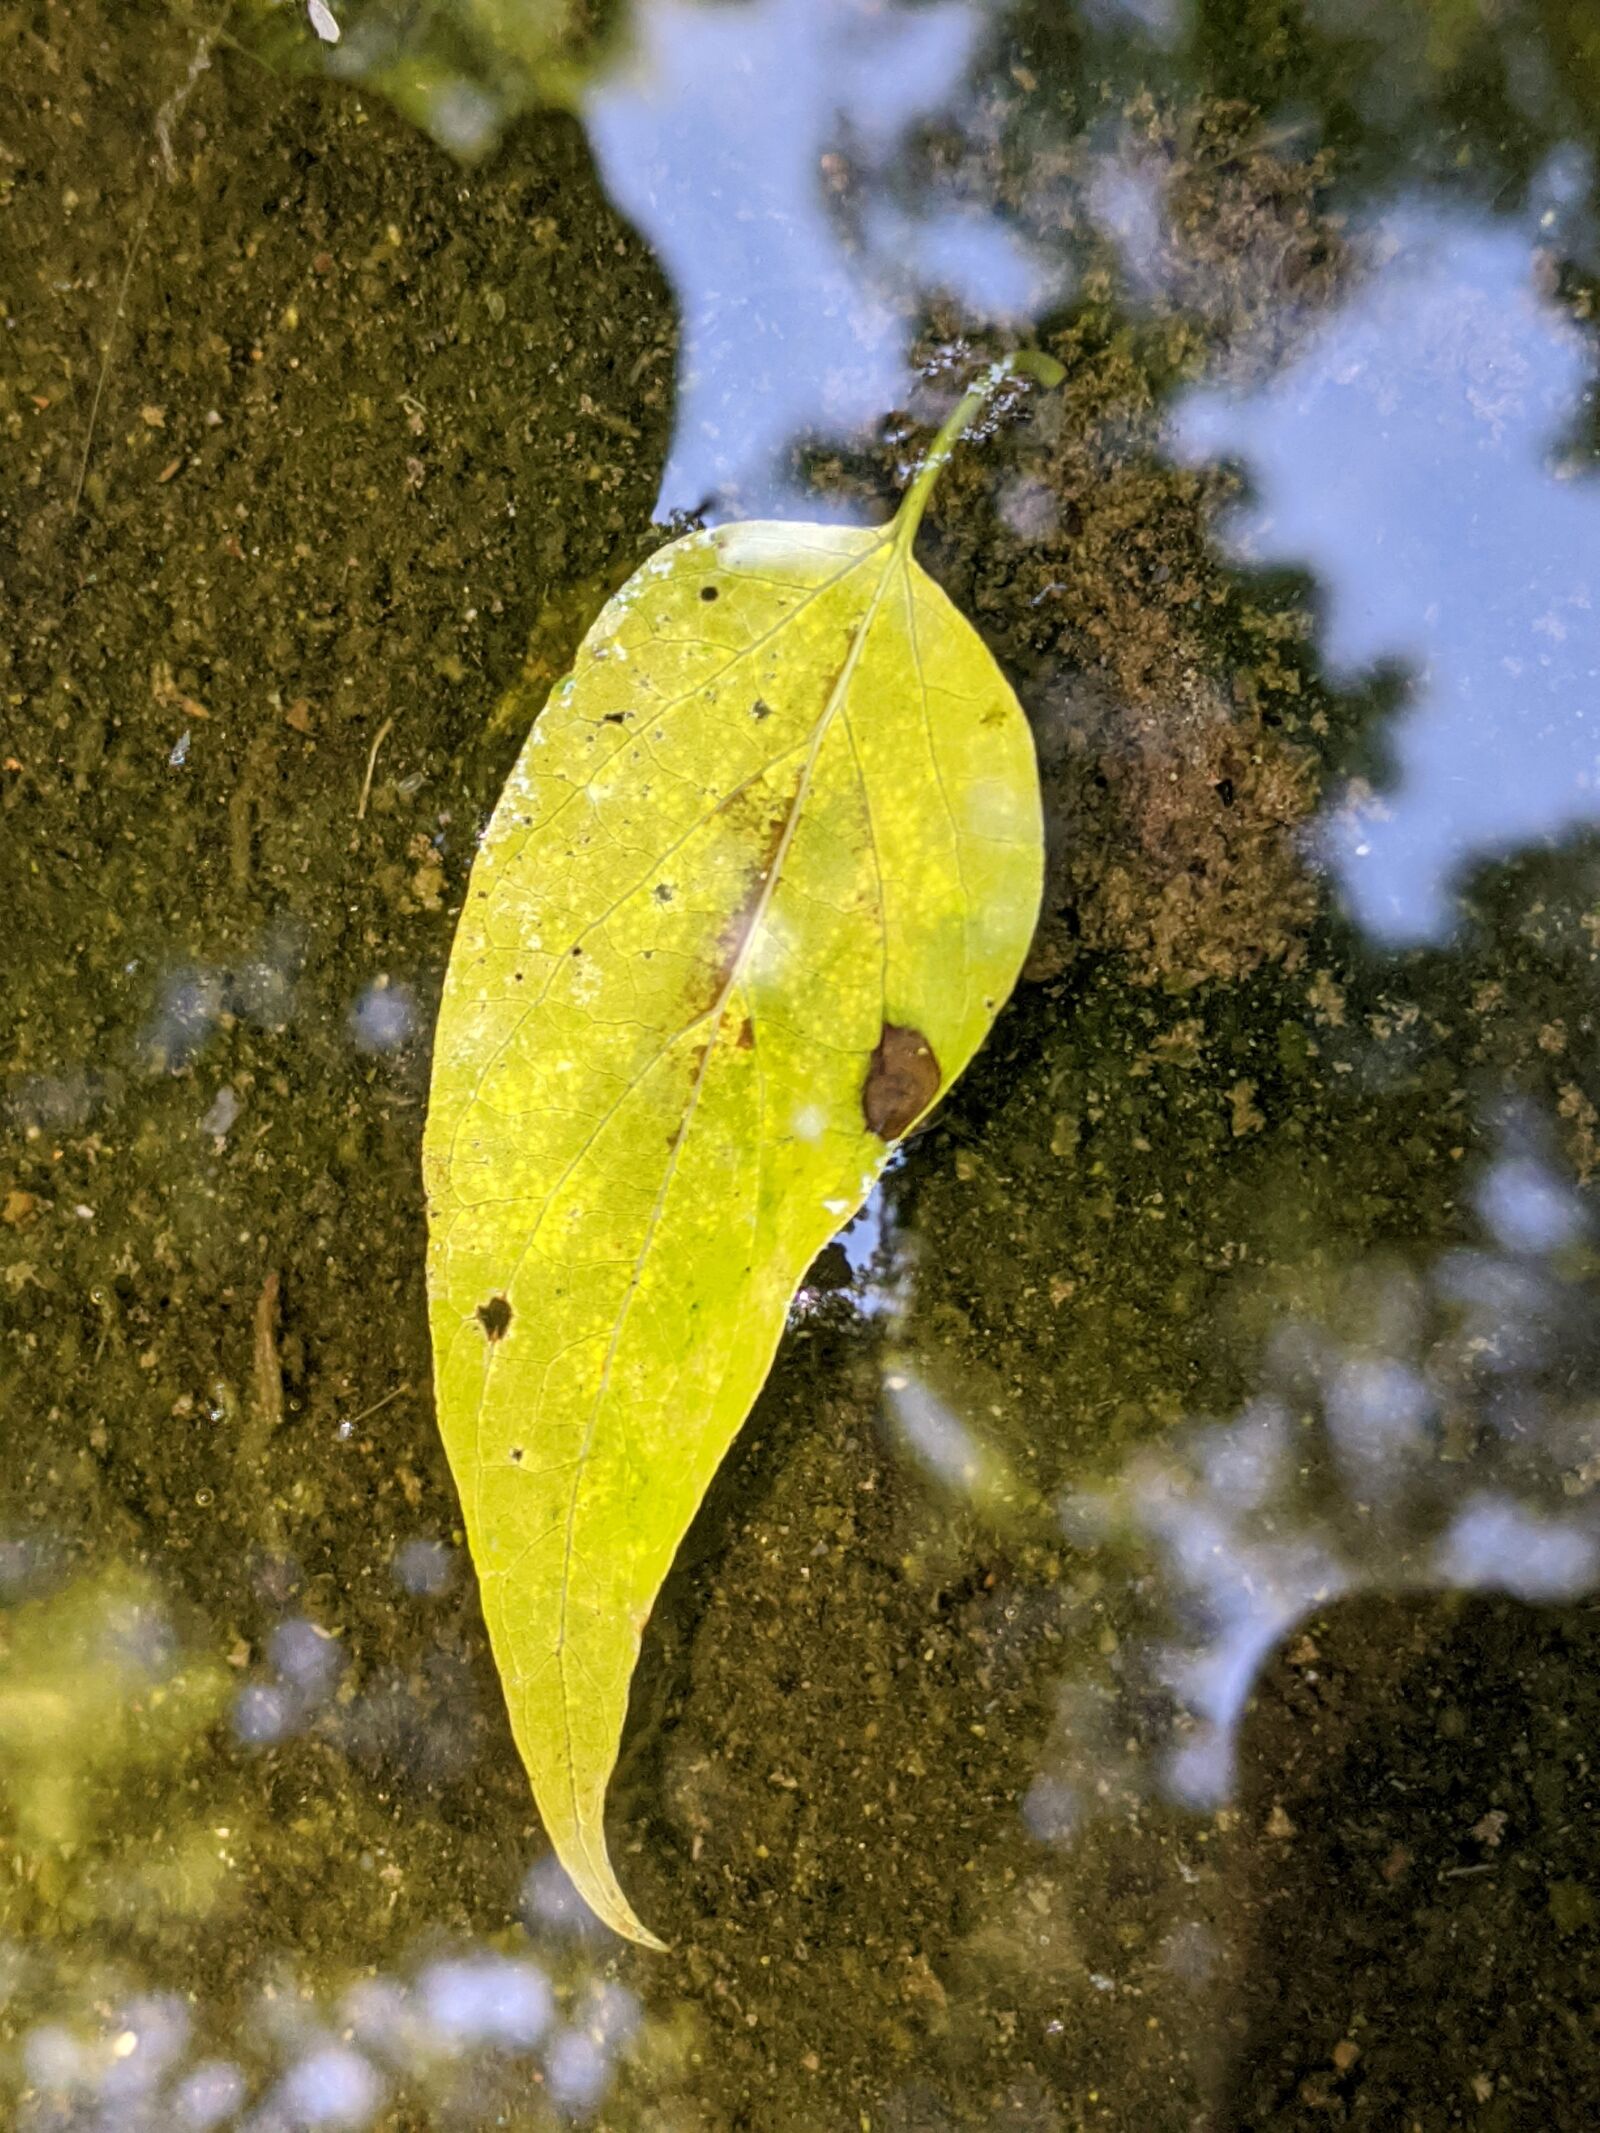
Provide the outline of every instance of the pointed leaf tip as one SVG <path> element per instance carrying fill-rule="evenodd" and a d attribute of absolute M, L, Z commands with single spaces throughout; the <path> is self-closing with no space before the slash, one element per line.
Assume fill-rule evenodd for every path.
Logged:
<path fill-rule="evenodd" d="M 582 1900 L 602 1923 L 626 1940 L 657 1953 L 669 1953 L 669 1945 L 649 1930 L 638 1918 L 616 1880 L 605 1845 L 603 1832 L 586 1833 L 582 1853 L 568 1857 L 558 1845 L 558 1854 Z"/>

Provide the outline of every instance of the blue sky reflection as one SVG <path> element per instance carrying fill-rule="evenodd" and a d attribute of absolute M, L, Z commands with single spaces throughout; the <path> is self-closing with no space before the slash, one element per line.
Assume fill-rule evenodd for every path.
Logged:
<path fill-rule="evenodd" d="M 891 167 L 909 126 L 956 100 L 982 29 L 982 12 L 955 0 L 911 10 L 859 0 L 753 0 L 739 8 L 654 0 L 638 9 L 630 54 L 588 93 L 584 120 L 611 196 L 650 243 L 671 281 L 683 329 L 675 432 L 657 512 L 692 511 L 736 490 L 739 514 L 805 503 L 785 472 L 791 445 L 809 433 L 847 438 L 905 403 L 913 378 L 906 359 L 918 290 L 943 289 L 981 317 L 1028 318 L 1051 297 L 1051 281 L 993 209 L 896 197 Z M 840 151 L 865 184 L 867 203 L 855 232 L 828 197 L 828 154 Z"/>
<path fill-rule="evenodd" d="M 1372 270 L 1344 308 L 1313 332 L 1302 354 L 1250 395 L 1203 388 L 1180 402 L 1172 429 L 1179 454 L 1191 460 L 1241 459 L 1254 497 L 1227 520 L 1224 535 L 1242 560 L 1312 569 L 1325 602 L 1321 647 L 1336 678 L 1349 683 L 1380 662 L 1401 664 L 1410 679 L 1409 700 L 1390 732 L 1396 777 L 1378 800 L 1351 795 L 1324 820 L 1322 844 L 1356 919 L 1387 943 L 1444 938 L 1455 922 L 1451 891 L 1470 864 L 1600 819 L 1600 488 L 1568 457 L 1595 351 L 1536 286 L 1532 229 L 1408 204 L 1368 235 Z"/>

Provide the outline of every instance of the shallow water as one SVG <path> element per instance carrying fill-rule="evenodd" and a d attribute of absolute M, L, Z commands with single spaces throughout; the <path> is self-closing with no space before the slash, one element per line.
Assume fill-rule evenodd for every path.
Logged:
<path fill-rule="evenodd" d="M 544 2127 L 1006 2129 L 1583 2128 L 1600 2108 L 1595 2026 L 1600 1404 L 1596 967 L 1600 949 L 1600 521 L 1595 384 L 1599 55 L 1593 8 L 1225 0 L 636 2 L 496 49 L 493 11 L 342 7 L 328 48 L 285 0 L 215 16 L 2 0 L 0 120 L 0 843 L 10 895 L 0 1153 L 0 2087 L 22 2128 Z M 428 1393 L 419 1152 L 431 1017 L 474 842 L 521 736 L 495 707 L 521 674 L 537 694 L 672 513 L 880 518 L 967 367 L 1026 336 L 1062 358 L 1068 382 L 960 456 L 920 550 L 1002 659 L 1036 727 L 1052 838 L 1048 905 L 1027 976 L 977 1064 L 801 1296 L 773 1378 L 694 1528 L 649 1630 L 611 1820 L 624 1882 L 674 1951 L 653 1959 L 588 1928 L 545 1852 L 491 1670 Z"/>

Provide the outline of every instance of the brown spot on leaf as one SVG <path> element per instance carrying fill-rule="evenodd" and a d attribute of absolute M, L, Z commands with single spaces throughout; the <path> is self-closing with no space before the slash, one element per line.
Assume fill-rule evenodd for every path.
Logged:
<path fill-rule="evenodd" d="M 495 1295 L 477 1308 L 475 1315 L 482 1326 L 486 1337 L 493 1344 L 505 1337 L 512 1321 L 512 1309 L 505 1295 Z"/>
<path fill-rule="evenodd" d="M 941 1070 L 931 1046 L 918 1030 L 886 1022 L 871 1058 L 862 1091 L 862 1111 L 867 1128 L 886 1142 L 898 1139 L 935 1098 L 941 1085 Z"/>
<path fill-rule="evenodd" d="M 754 1039 L 753 1025 L 750 1016 L 745 1016 L 742 1021 L 736 1039 L 736 1046 L 742 1050 L 753 1049 Z"/>

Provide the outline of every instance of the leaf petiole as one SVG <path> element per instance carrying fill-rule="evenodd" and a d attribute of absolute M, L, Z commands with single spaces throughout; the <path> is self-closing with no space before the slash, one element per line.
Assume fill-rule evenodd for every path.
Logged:
<path fill-rule="evenodd" d="M 988 367 L 972 385 L 938 431 L 922 463 L 906 491 L 892 523 L 896 544 L 907 552 L 914 541 L 933 488 L 966 431 L 1000 389 L 1013 378 L 1024 377 L 1048 388 L 1061 384 L 1066 373 L 1059 361 L 1036 349 L 1022 349 Z"/>

